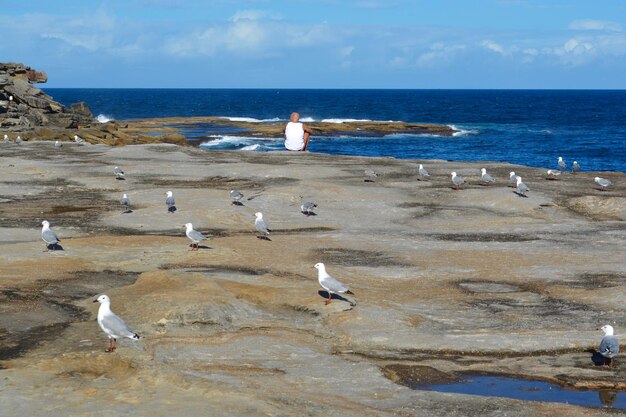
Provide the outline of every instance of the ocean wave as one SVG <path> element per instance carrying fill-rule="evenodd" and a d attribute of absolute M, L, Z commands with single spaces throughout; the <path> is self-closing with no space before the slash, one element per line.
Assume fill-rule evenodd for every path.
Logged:
<path fill-rule="evenodd" d="M 298 119 L 301 121 L 299 122 L 307 123 L 311 123 L 317 121 L 313 118 L 311 117 L 305 117 Z"/>
<path fill-rule="evenodd" d="M 260 119 L 249 117 L 221 117 L 219 118 L 230 120 L 228 121 L 239 122 L 257 123 L 272 122 L 277 122 L 283 120 L 277 117 L 269 119 Z"/>
<path fill-rule="evenodd" d="M 99 114 L 96 118 L 97 121 L 101 123 L 106 123 L 115 119 L 111 116 L 103 114 Z"/>
<path fill-rule="evenodd" d="M 474 135 L 479 133 L 479 131 L 474 129 L 464 129 L 451 124 L 452 125 L 446 125 L 450 128 L 455 131 L 452 136 L 455 137 L 470 135 Z"/>
<path fill-rule="evenodd" d="M 205 149 L 218 150 L 259 150 L 267 148 L 263 143 L 264 142 L 270 145 L 274 142 L 278 144 L 283 142 L 281 139 L 265 138 L 241 136 L 217 135 L 212 135 L 208 138 L 215 138 L 213 139 L 202 143 L 198 146 Z"/>

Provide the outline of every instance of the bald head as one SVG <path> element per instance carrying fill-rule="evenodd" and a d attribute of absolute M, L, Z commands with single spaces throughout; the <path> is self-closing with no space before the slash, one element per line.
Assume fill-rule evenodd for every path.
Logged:
<path fill-rule="evenodd" d="M 299 121 L 299 117 L 300 117 L 299 113 L 295 112 L 293 112 L 290 116 L 290 121 L 294 123 L 297 123 Z"/>

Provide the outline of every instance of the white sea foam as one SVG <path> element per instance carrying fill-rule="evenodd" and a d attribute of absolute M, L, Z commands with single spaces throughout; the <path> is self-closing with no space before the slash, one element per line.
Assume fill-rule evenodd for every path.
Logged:
<path fill-rule="evenodd" d="M 245 151 L 259 151 L 262 145 L 258 144 L 252 144 L 254 145 L 250 145 L 242 147 L 240 150 Z"/>
<path fill-rule="evenodd" d="M 99 114 L 96 118 L 97 121 L 101 123 L 106 123 L 115 119 L 111 116 L 103 114 Z"/>
<path fill-rule="evenodd" d="M 272 122 L 276 122 L 281 121 L 281 119 L 277 117 L 269 119 L 259 119 L 248 117 L 221 117 L 222 119 L 226 119 L 235 122 L 244 122 L 255 123 Z"/>
<path fill-rule="evenodd" d="M 201 143 L 199 146 L 206 149 L 229 149 L 252 150 L 257 150 L 264 145 L 258 142 L 265 142 L 269 143 L 282 141 L 282 139 L 239 136 L 231 136 L 227 135 L 223 136 L 219 135 L 211 135 L 210 138 L 214 138 L 216 139 Z"/>
<path fill-rule="evenodd" d="M 372 122 L 372 120 L 368 119 L 361 119 L 341 118 L 330 118 L 326 119 L 322 119 L 321 122 L 328 123 L 338 123 L 338 124 L 346 122 Z"/>
<path fill-rule="evenodd" d="M 448 127 L 455 131 L 452 136 L 455 137 L 477 134 L 480 132 L 477 130 L 460 128 L 455 125 L 448 125 Z"/>
<path fill-rule="evenodd" d="M 317 121 L 314 118 L 310 117 L 305 117 L 303 118 L 299 118 L 300 122 L 309 123 Z"/>

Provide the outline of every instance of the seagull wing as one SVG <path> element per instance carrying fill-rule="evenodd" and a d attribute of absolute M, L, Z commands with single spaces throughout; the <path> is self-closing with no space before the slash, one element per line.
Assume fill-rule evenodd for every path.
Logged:
<path fill-rule="evenodd" d="M 619 351 L 619 344 L 617 338 L 614 336 L 605 336 L 601 341 L 599 351 L 599 353 L 606 357 L 611 358 L 617 355 Z"/>
<path fill-rule="evenodd" d="M 51 230 L 44 230 L 46 231 L 42 231 L 42 238 L 45 242 L 49 244 L 53 244 L 56 243 L 60 241 L 55 233 Z"/>
<path fill-rule="evenodd" d="M 167 197 L 166 200 L 166 204 L 169 206 L 173 206 L 175 205 L 175 201 L 173 196 L 171 197 Z"/>
<path fill-rule="evenodd" d="M 101 321 L 101 325 L 104 331 L 115 338 L 125 337 L 133 339 L 137 339 L 140 337 L 132 330 L 131 330 L 123 320 L 115 314 L 111 313 L 112 314 L 105 315 Z"/>
<path fill-rule="evenodd" d="M 267 224 L 266 223 L 263 219 L 257 219 L 255 222 L 256 230 L 262 233 L 269 233 L 270 229 L 269 229 Z"/>
<path fill-rule="evenodd" d="M 194 230 L 192 230 L 186 234 L 193 242 L 199 242 L 207 239 L 208 238 L 198 231 Z"/>
<path fill-rule="evenodd" d="M 327 290 L 333 293 L 343 293 L 348 291 L 348 287 L 346 286 L 336 279 L 329 275 L 320 280 L 320 285 Z"/>

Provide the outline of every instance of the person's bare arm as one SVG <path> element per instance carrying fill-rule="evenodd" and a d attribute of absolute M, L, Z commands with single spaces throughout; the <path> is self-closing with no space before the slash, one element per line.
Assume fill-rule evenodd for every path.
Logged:
<path fill-rule="evenodd" d="M 312 134 L 312 130 L 308 126 L 303 123 L 302 126 L 304 131 L 310 133 L 308 134 Z"/>

